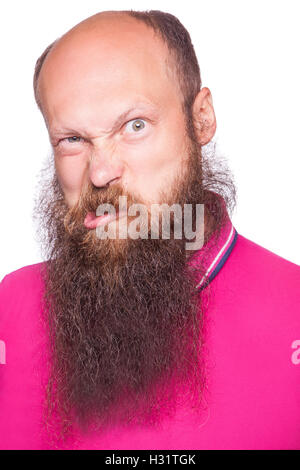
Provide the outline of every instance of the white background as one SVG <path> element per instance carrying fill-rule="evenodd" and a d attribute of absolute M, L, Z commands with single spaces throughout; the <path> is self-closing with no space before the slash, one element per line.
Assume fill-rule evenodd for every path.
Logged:
<path fill-rule="evenodd" d="M 215 0 L 174 2 L 170 0 L 130 1 L 59 0 L 43 1 L 2 1 L 0 9 L 1 80 L 1 164 L 1 212 L 0 277 L 25 265 L 41 261 L 40 254 L 31 217 L 39 170 L 51 150 L 43 120 L 33 99 L 32 79 L 35 62 L 47 45 L 83 19 L 99 11 L 110 9 L 158 9 L 175 14 L 189 31 L 199 60 L 203 86 L 208 86 L 212 92 L 218 125 L 216 140 L 219 153 L 227 158 L 235 179 L 238 191 L 237 207 L 232 220 L 239 233 L 266 248 L 295 263 L 300 265 L 300 229 L 298 205 L 300 190 L 299 112 L 300 108 L 300 74 L 299 57 L 300 35 L 300 2 L 291 0 L 280 1 L 272 0 Z"/>

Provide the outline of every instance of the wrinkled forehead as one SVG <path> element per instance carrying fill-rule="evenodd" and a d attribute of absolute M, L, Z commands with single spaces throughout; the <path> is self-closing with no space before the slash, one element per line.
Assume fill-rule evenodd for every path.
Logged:
<path fill-rule="evenodd" d="M 46 58 L 39 77 L 38 90 L 42 102 L 42 106 L 47 114 L 66 106 L 66 97 L 74 103 L 79 97 L 82 105 L 83 100 L 94 100 L 97 92 L 97 99 L 106 99 L 134 93 L 139 96 L 144 96 L 150 100 L 159 102 L 170 94 L 178 92 L 175 80 L 171 80 L 169 70 L 170 56 L 166 44 L 153 30 L 142 22 L 124 15 L 124 18 L 116 17 L 83 27 L 76 27 L 61 38 L 53 47 Z"/>

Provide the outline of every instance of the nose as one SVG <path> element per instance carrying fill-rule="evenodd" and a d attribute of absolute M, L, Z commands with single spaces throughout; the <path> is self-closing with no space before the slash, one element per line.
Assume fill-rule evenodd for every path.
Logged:
<path fill-rule="evenodd" d="M 123 174 L 123 164 L 119 161 L 116 160 L 116 158 L 112 159 L 109 155 L 102 151 L 103 152 L 98 151 L 97 153 L 92 155 L 89 166 L 89 177 L 94 186 L 99 188 L 107 186 L 115 182 L 119 181 Z"/>

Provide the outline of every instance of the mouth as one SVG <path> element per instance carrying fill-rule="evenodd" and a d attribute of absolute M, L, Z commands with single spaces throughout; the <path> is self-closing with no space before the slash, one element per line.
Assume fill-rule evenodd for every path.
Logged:
<path fill-rule="evenodd" d="M 98 226 L 102 226 L 109 223 L 127 216 L 127 212 L 122 212 L 116 211 L 116 214 L 110 214 L 110 213 L 98 216 L 96 216 L 95 212 L 88 212 L 85 218 L 84 223 L 85 227 L 88 229 L 94 229 L 98 227 Z"/>

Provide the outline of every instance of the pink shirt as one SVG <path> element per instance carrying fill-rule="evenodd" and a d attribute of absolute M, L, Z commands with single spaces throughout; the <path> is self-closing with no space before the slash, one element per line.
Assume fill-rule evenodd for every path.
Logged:
<path fill-rule="evenodd" d="M 164 420 L 158 428 L 142 427 L 117 427 L 102 435 L 77 436 L 65 444 L 66 449 L 179 449 L 300 449 L 300 267 L 287 261 L 236 233 L 229 219 L 220 240 L 207 261 L 207 273 L 205 279 L 199 279 L 198 289 L 207 289 L 210 297 L 206 323 L 206 343 L 208 371 L 205 405 L 199 417 L 193 417 L 188 410 L 179 410 L 176 417 Z M 46 349 L 46 336 L 40 321 L 40 304 L 42 292 L 40 273 L 41 263 L 24 267 L 6 276 L 1 283 L 0 298 L 0 449 L 45 449 L 52 448 L 41 424 L 43 396 L 42 387 L 46 379 L 44 356 Z"/>

